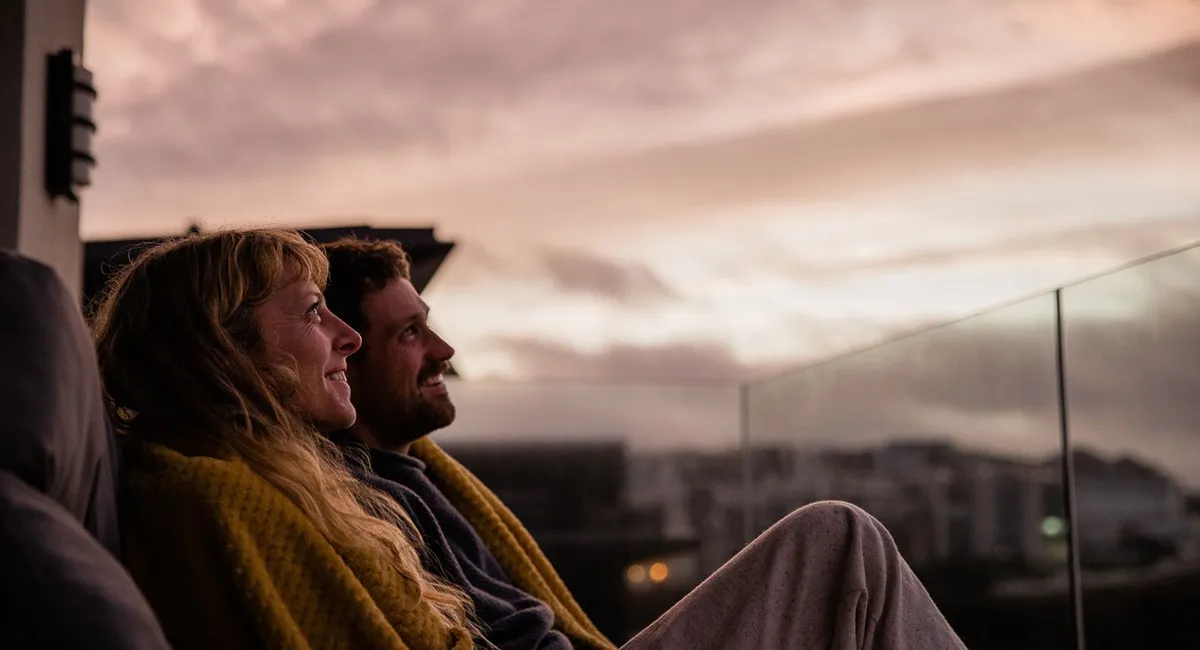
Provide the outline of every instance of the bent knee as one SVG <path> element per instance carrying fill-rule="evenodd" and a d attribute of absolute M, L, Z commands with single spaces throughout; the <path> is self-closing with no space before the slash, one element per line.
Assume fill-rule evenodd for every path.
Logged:
<path fill-rule="evenodd" d="M 877 520 L 863 509 L 850 503 L 841 501 L 820 501 L 806 505 L 795 510 L 778 523 L 777 527 L 782 529 L 790 536 L 813 536 L 828 540 L 832 538 L 847 538 L 863 531 L 875 531 L 882 527 Z"/>

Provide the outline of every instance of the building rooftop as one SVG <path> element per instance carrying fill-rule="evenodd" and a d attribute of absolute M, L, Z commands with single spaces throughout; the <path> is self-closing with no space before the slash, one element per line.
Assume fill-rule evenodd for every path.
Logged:
<path fill-rule="evenodd" d="M 454 242 L 439 240 L 436 236 L 433 228 L 377 228 L 364 225 L 305 229 L 301 231 L 318 243 L 325 243 L 349 236 L 353 236 L 365 239 L 389 239 L 401 243 L 412 259 L 412 281 L 418 292 L 423 292 L 454 247 Z M 163 241 L 169 237 L 92 241 L 84 243 L 84 281 L 83 294 L 84 304 L 89 304 L 101 291 L 106 281 L 116 270 L 136 257 L 141 250 Z M 190 232 L 198 232 L 200 228 L 193 226 Z"/>

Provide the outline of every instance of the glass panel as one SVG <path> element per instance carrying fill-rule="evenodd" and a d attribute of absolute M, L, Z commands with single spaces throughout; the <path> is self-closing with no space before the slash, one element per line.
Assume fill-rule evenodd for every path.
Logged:
<path fill-rule="evenodd" d="M 974 650 L 1071 649 L 1073 635 L 1069 592 L 1057 392 L 1053 296 L 1045 296 L 754 385 L 749 392 L 750 475 L 754 528 L 761 531 L 797 507 L 821 499 L 845 500 L 863 507 L 888 526 L 903 553 L 968 646 Z"/>
<path fill-rule="evenodd" d="M 1077 509 L 1086 642 L 1089 650 L 1183 646 L 1195 639 L 1196 605 L 1200 597 L 1200 371 L 1200 250 L 1192 249 L 1064 290 L 1064 348 Z"/>
<path fill-rule="evenodd" d="M 614 641 L 623 642 L 648 624 L 741 548 L 743 524 L 739 387 L 560 383 L 506 384 L 457 381 L 449 387 L 459 410 L 455 425 L 436 434 L 438 441 L 478 475 L 515 511 L 541 545 L 589 616 Z"/>

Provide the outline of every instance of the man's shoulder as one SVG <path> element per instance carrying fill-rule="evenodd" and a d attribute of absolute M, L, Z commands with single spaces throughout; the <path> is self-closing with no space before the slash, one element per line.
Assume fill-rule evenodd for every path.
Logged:
<path fill-rule="evenodd" d="M 360 481 L 376 489 L 383 491 L 407 504 L 411 500 L 420 500 L 420 495 L 412 486 L 408 476 L 404 473 L 390 472 L 374 463 L 365 465 L 355 464 L 350 467 L 351 474 Z"/>

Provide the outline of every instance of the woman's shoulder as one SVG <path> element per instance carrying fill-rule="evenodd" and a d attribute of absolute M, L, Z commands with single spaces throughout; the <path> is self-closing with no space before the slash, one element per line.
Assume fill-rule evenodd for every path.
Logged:
<path fill-rule="evenodd" d="M 192 450 L 185 451 L 159 441 L 129 440 L 121 444 L 122 470 L 128 476 L 152 476 L 164 478 L 187 478 L 194 474 L 227 474 L 234 475 L 249 471 L 248 467 L 238 459 L 229 456 Z"/>
<path fill-rule="evenodd" d="M 161 442 L 137 441 L 123 445 L 121 470 L 126 496 L 142 500 L 184 502 L 218 502 L 224 507 L 232 507 L 251 498 L 255 500 L 275 500 L 286 498 L 241 460 L 236 458 L 182 452 Z"/>

